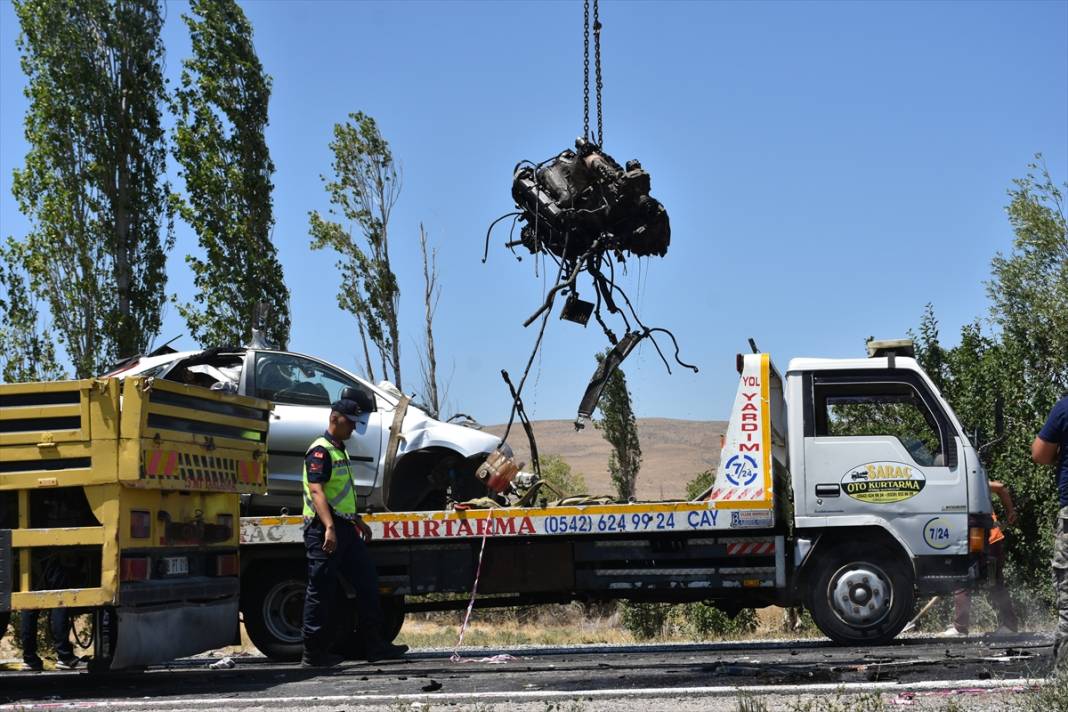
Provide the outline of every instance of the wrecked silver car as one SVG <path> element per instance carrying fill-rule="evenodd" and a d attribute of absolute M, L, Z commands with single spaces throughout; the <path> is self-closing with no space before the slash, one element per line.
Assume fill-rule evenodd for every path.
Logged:
<path fill-rule="evenodd" d="M 346 442 L 362 510 L 412 511 L 445 509 L 450 501 L 461 502 L 492 493 L 478 476 L 480 466 L 500 445 L 499 438 L 473 428 L 444 422 L 432 418 L 389 383 L 372 384 L 341 368 L 307 355 L 277 350 L 243 347 L 165 353 L 134 358 L 116 367 L 109 375 L 123 376 L 142 375 L 262 398 L 274 404 L 268 440 L 268 495 L 251 497 L 246 503 L 246 514 L 277 514 L 285 507 L 291 514 L 301 511 L 303 458 L 308 446 L 326 427 L 330 405 L 346 389 L 352 389 L 363 411 L 353 436 Z M 512 453 L 507 445 L 501 445 L 499 454 L 510 460 Z"/>

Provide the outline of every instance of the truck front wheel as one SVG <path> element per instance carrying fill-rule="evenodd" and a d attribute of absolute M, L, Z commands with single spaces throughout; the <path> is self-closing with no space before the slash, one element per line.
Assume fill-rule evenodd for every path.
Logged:
<path fill-rule="evenodd" d="M 845 644 L 883 644 L 893 639 L 905 625 L 913 609 L 915 598 L 913 580 L 906 562 L 882 545 L 865 546 L 851 543 L 833 547 L 818 558 L 810 580 L 808 607 L 817 626 L 832 640 Z"/>

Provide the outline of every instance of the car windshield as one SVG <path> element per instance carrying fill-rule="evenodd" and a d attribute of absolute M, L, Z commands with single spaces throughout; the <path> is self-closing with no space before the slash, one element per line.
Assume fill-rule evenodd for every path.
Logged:
<path fill-rule="evenodd" d="M 262 352 L 256 354 L 255 377 L 255 396 L 280 403 L 313 406 L 328 406 L 339 398 L 343 388 L 352 387 L 366 391 L 367 387 L 340 371 L 308 358 L 293 354 L 274 352 Z"/>

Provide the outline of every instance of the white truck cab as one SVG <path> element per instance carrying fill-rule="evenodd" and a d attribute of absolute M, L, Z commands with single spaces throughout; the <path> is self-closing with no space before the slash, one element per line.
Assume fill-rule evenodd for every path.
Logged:
<path fill-rule="evenodd" d="M 793 495 L 796 566 L 809 572 L 804 578 L 804 595 L 821 628 L 842 640 L 884 636 L 890 629 L 900 629 L 911 613 L 915 593 L 952 591 L 979 577 L 991 510 L 987 477 L 976 452 L 947 402 L 914 358 L 910 340 L 869 342 L 869 359 L 792 359 L 785 376 L 789 439 L 788 459 Z"/>

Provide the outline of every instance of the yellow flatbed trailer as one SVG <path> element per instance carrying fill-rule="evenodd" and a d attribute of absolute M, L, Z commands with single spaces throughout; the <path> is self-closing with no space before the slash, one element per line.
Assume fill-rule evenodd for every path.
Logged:
<path fill-rule="evenodd" d="M 726 608 L 780 603 L 794 596 L 793 561 L 787 534 L 791 514 L 785 455 L 781 380 L 765 354 L 746 358 L 732 422 L 724 443 L 722 462 L 745 462 L 745 466 L 720 467 L 711 490 L 699 501 L 608 503 L 411 512 L 373 512 L 362 515 L 373 533 L 371 549 L 378 571 L 388 635 L 398 634 L 406 612 L 465 607 L 479 569 L 479 607 L 622 598 L 652 601 L 719 600 Z M 243 619 L 251 639 L 264 653 L 279 659 L 296 659 L 300 653 L 300 625 L 305 565 L 301 517 L 245 517 L 241 521 Z M 413 602 L 409 597 L 435 593 L 432 599 Z M 348 621 L 341 621 L 345 637 L 351 627 Z M 348 648 L 358 648 L 356 634 Z"/>
<path fill-rule="evenodd" d="M 231 643 L 237 632 L 239 496 L 245 493 L 263 493 L 266 488 L 266 444 L 270 403 L 159 380 L 102 378 L 57 382 L 0 385 L 0 623 L 5 631 L 11 611 L 65 607 L 92 614 L 95 670 L 157 663 Z"/>

